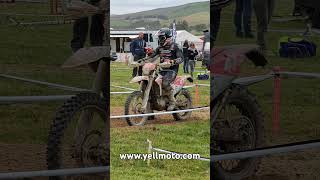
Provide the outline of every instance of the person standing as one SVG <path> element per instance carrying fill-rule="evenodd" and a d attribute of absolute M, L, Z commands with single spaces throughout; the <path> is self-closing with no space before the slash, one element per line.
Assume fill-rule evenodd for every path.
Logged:
<path fill-rule="evenodd" d="M 71 46 L 72 50 L 74 53 L 80 49 L 83 48 L 88 34 L 89 24 L 89 17 L 82 17 L 80 18 L 75 20 L 73 26 L 73 37 L 71 41 Z M 104 24 L 105 19 L 105 15 L 106 14 L 102 13 L 100 14 L 96 14 L 91 17 L 90 38 L 90 45 L 93 46 L 102 46 L 103 44 L 105 31 Z M 90 0 L 89 3 L 90 4 L 98 7 L 103 0 Z"/>
<path fill-rule="evenodd" d="M 211 49 L 214 45 L 214 41 L 215 42 L 219 31 L 220 25 L 221 12 L 222 8 L 227 6 L 234 0 L 210 0 L 210 47 Z"/>
<path fill-rule="evenodd" d="M 190 72 L 190 73 L 193 78 L 193 75 L 196 63 L 196 57 L 198 54 L 198 52 L 196 48 L 194 43 L 191 43 L 189 48 L 188 51 L 189 60 Z"/>
<path fill-rule="evenodd" d="M 265 36 L 268 29 L 268 26 L 271 20 L 273 14 L 275 2 L 274 0 L 254 0 L 253 3 L 253 7 L 254 7 L 257 20 L 257 43 L 260 47 L 260 49 L 264 54 L 266 50 L 266 43 Z"/>
<path fill-rule="evenodd" d="M 189 44 L 188 40 L 185 40 L 184 44 L 183 45 L 183 54 L 184 62 L 183 67 L 184 73 L 189 73 L 189 53 L 188 55 Z"/>
<path fill-rule="evenodd" d="M 145 46 L 146 48 L 146 43 L 144 39 L 144 33 L 142 32 L 140 32 L 138 38 L 134 39 L 132 43 L 131 41 L 130 48 L 130 50 L 134 58 L 134 61 L 138 61 L 138 60 L 146 57 Z M 142 67 L 135 67 L 133 70 L 132 77 L 139 76 L 143 75 L 142 74 Z"/>
<path fill-rule="evenodd" d="M 234 22 L 236 29 L 236 36 L 242 38 L 242 37 L 247 38 L 254 38 L 254 37 L 251 31 L 251 26 L 252 8 L 252 0 L 236 0 L 236 5 L 234 17 Z"/>

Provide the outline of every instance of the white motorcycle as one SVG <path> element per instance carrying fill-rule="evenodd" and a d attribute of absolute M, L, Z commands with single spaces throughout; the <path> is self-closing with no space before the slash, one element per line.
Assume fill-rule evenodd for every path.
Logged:
<path fill-rule="evenodd" d="M 135 91 L 129 95 L 126 101 L 125 108 L 125 115 L 139 114 L 143 114 L 152 113 L 154 110 L 159 111 L 164 111 L 168 109 L 169 103 L 169 95 L 162 88 L 162 77 L 159 72 L 166 70 L 162 68 L 167 68 L 173 65 L 175 65 L 170 62 L 162 62 L 164 63 L 150 62 L 141 60 L 136 62 L 131 63 L 131 67 L 138 67 L 142 66 L 143 75 L 135 77 L 129 83 L 140 83 L 140 91 Z M 184 87 L 187 81 L 193 82 L 193 79 L 189 76 L 177 76 L 175 80 L 171 84 L 176 101 L 176 110 L 183 110 L 192 108 L 192 98 L 190 92 Z M 127 117 L 126 120 L 129 125 L 132 126 L 144 125 L 150 116 L 145 116 L 143 117 Z M 176 120 L 185 120 L 191 116 L 191 112 L 183 112 L 181 113 L 174 113 L 173 116 Z"/>

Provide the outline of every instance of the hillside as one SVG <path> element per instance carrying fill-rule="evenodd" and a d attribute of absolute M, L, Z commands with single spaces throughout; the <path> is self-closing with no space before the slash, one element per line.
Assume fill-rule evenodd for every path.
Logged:
<path fill-rule="evenodd" d="M 198 24 L 204 24 L 209 25 L 209 1 L 207 2 L 201 2 L 191 3 L 174 7 L 162 8 L 140 12 L 128 14 L 120 15 L 111 15 L 111 27 L 120 28 L 126 28 L 134 25 L 138 26 L 139 25 L 144 26 L 142 25 L 154 27 L 154 24 L 164 26 L 170 24 L 175 18 L 177 21 L 182 20 L 186 20 L 191 27 Z"/>

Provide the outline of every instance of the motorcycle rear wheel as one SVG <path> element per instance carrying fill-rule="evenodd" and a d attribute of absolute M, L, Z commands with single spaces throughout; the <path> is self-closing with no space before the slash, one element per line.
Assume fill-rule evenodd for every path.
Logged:
<path fill-rule="evenodd" d="M 192 97 L 190 93 L 187 89 L 183 89 L 175 96 L 177 103 L 176 102 L 177 108 L 177 110 L 182 110 L 191 109 L 192 107 Z M 175 120 L 177 121 L 181 120 L 185 120 L 189 118 L 191 118 L 190 117 L 192 113 L 191 111 L 187 112 L 179 113 L 172 114 Z"/>

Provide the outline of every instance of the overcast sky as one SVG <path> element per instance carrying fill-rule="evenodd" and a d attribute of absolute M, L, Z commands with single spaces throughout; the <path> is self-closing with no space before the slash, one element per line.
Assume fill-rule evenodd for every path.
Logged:
<path fill-rule="evenodd" d="M 125 14 L 137 12 L 154 9 L 159 8 L 176 6 L 190 3 L 194 2 L 207 1 L 209 0 L 137 0 L 111 0 L 110 3 L 111 10 L 111 14 Z"/>

